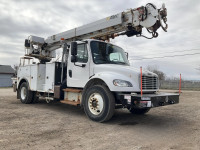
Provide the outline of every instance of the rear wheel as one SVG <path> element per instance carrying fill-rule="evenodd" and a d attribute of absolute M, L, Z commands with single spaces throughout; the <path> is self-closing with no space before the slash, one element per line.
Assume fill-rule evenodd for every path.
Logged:
<path fill-rule="evenodd" d="M 113 95 L 108 88 L 102 85 L 96 85 L 91 87 L 90 87 L 85 95 L 85 99 L 83 101 L 84 110 L 86 114 L 91 120 L 99 122 L 103 122 L 107 121 L 113 116 L 115 107 L 115 100 Z"/>
<path fill-rule="evenodd" d="M 28 84 L 25 82 L 21 84 L 20 89 L 20 98 L 21 102 L 25 104 L 28 104 L 32 103 L 33 99 L 33 92 L 28 89 Z"/>
<path fill-rule="evenodd" d="M 32 92 L 33 96 L 32 101 L 32 103 L 38 103 L 39 99 L 39 97 L 38 97 L 36 92 Z"/>
<path fill-rule="evenodd" d="M 142 115 L 148 112 L 149 112 L 150 108 L 130 108 L 129 111 L 133 114 Z"/>

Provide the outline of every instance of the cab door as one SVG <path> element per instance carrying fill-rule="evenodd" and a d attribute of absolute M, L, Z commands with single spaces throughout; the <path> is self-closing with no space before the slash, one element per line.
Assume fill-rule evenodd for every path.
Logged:
<path fill-rule="evenodd" d="M 67 76 L 67 87 L 76 87 L 83 88 L 88 81 L 89 80 L 90 72 L 90 66 L 88 48 L 86 43 L 82 43 L 77 45 L 77 62 L 71 62 L 71 52 L 70 50 L 68 59 Z"/>

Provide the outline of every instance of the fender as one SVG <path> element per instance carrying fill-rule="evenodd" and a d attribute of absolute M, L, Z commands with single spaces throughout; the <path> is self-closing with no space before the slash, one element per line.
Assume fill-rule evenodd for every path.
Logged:
<path fill-rule="evenodd" d="M 20 87 L 20 86 L 23 82 L 27 82 L 28 83 L 28 87 L 30 91 L 30 88 L 28 80 L 25 78 L 21 78 L 19 82 L 16 83 L 18 83 L 17 88 L 18 90 Z"/>
<path fill-rule="evenodd" d="M 17 99 L 20 99 L 20 94 L 19 96 L 20 92 L 19 90 L 21 85 L 24 81 L 25 82 L 28 84 L 29 91 L 30 89 L 30 88 L 28 80 L 25 78 L 21 78 L 19 82 L 17 82 L 18 86 L 17 84 Z"/>
<path fill-rule="evenodd" d="M 81 105 L 82 106 L 84 99 L 85 95 L 87 92 L 87 90 L 90 86 L 98 84 L 103 84 L 108 87 L 110 91 L 115 92 L 132 92 L 134 90 L 134 86 L 132 87 L 118 87 L 113 84 L 113 80 L 116 79 L 121 79 L 131 82 L 133 85 L 133 82 L 130 77 L 129 79 L 127 76 L 123 75 L 113 72 L 109 72 L 105 71 L 107 72 L 100 72 L 95 74 L 90 77 L 90 79 L 84 87 L 82 94 Z"/>
<path fill-rule="evenodd" d="M 138 90 L 138 83 L 137 85 L 136 81 L 132 80 L 132 78 L 118 73 L 113 72 L 109 72 L 105 71 L 107 72 L 99 72 L 93 75 L 88 82 L 91 80 L 97 78 L 95 79 L 99 79 L 105 82 L 105 83 L 108 87 L 111 90 L 109 91 L 122 92 L 129 92 L 133 91 Z M 128 82 L 132 83 L 133 87 L 122 87 L 116 86 L 113 84 L 113 80 L 116 79 L 121 79 L 126 81 L 130 81 Z"/>

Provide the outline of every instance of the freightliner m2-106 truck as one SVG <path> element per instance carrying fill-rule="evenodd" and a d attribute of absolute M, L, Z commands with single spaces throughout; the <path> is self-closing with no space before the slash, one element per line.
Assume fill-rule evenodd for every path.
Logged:
<path fill-rule="evenodd" d="M 26 104 L 33 103 L 42 98 L 48 102 L 52 100 L 58 100 L 62 103 L 79 106 L 83 107 L 86 114 L 91 120 L 102 122 L 109 120 L 113 115 L 115 109 L 120 108 L 127 108 L 132 114 L 143 114 L 148 112 L 151 108 L 166 105 L 170 105 L 179 103 L 179 94 L 171 93 L 163 93 L 159 92 L 159 85 L 158 76 L 151 72 L 138 69 L 130 66 L 127 53 L 122 48 L 110 43 L 110 39 L 122 35 L 141 37 L 150 39 L 158 37 L 157 29 L 161 28 L 167 32 L 167 10 L 164 5 L 158 10 L 154 4 L 149 3 L 144 6 L 133 9 L 130 9 L 86 25 L 60 33 L 51 36 L 46 39 L 35 36 L 29 36 L 25 41 L 25 55 L 21 58 L 17 76 L 17 97 L 21 102 Z M 51 61 L 56 56 L 55 51 L 62 47 L 62 61 Z M 141 33 L 144 28 L 150 33 L 151 37 L 147 37 Z M 30 63 L 32 58 L 38 59 L 40 63 Z M 29 63 L 25 63 L 27 60 Z"/>

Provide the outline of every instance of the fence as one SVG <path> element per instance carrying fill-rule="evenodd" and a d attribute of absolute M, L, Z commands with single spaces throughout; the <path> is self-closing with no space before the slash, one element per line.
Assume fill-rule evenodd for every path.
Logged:
<path fill-rule="evenodd" d="M 179 88 L 179 80 L 161 80 L 159 83 L 160 90 L 161 89 L 171 89 L 178 90 Z M 184 90 L 199 90 L 200 92 L 200 81 L 181 81 L 181 89 Z"/>

